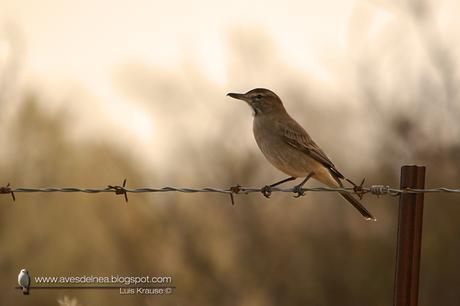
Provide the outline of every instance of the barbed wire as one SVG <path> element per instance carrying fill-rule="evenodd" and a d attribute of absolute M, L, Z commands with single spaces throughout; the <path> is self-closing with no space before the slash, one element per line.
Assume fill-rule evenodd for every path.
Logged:
<path fill-rule="evenodd" d="M 50 187 L 36 188 L 24 187 L 12 188 L 9 182 L 6 186 L 0 187 L 0 194 L 10 194 L 13 200 L 16 201 L 15 193 L 53 193 L 57 192 L 66 193 L 73 193 L 77 192 L 93 194 L 98 193 L 113 193 L 124 196 L 126 202 L 128 202 L 128 193 L 160 193 L 169 192 L 192 193 L 217 193 L 230 195 L 232 204 L 234 204 L 234 200 L 233 195 L 238 194 L 260 193 L 269 198 L 272 192 L 294 193 L 295 195 L 300 196 L 307 192 L 344 192 L 354 194 L 361 198 L 366 194 L 372 194 L 378 196 L 386 195 L 393 196 L 398 196 L 405 193 L 413 194 L 428 193 L 460 193 L 460 189 L 455 189 L 442 187 L 423 189 L 403 188 L 405 189 L 394 188 L 387 185 L 371 185 L 367 187 L 360 185 L 356 185 L 352 187 L 314 187 L 308 188 L 304 187 L 300 188 L 282 188 L 266 186 L 261 188 L 255 187 L 245 187 L 238 185 L 225 188 L 205 187 L 201 188 L 179 187 L 164 187 L 154 188 L 150 187 L 134 188 L 126 188 L 126 178 L 121 185 L 109 185 L 104 188 L 88 188 L 66 187 Z"/>

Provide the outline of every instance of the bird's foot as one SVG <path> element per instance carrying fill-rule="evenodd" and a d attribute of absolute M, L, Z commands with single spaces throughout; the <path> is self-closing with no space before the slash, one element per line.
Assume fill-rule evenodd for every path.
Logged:
<path fill-rule="evenodd" d="M 293 192 L 295 193 L 294 197 L 297 198 L 298 198 L 305 195 L 305 190 L 303 190 L 303 187 L 308 180 L 315 174 L 314 172 L 310 172 L 304 179 L 301 183 L 295 186 L 294 185 Z"/>
<path fill-rule="evenodd" d="M 297 198 L 298 198 L 305 195 L 305 192 L 302 187 L 304 186 L 301 185 L 297 185 L 293 187 L 293 192 L 295 193 L 294 197 Z"/>
<path fill-rule="evenodd" d="M 263 187 L 262 186 L 261 191 L 262 195 L 266 197 L 266 198 L 270 198 L 270 197 L 272 193 L 272 187 L 268 185 L 267 185 Z"/>

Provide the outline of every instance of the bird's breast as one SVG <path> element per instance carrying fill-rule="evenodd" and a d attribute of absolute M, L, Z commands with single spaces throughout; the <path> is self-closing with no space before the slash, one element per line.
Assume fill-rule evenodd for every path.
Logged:
<path fill-rule="evenodd" d="M 258 146 L 267 160 L 274 166 L 281 171 L 293 177 L 301 177 L 309 173 L 313 165 L 309 164 L 314 161 L 303 153 L 294 149 L 285 142 L 277 126 L 275 121 L 267 120 L 260 118 L 255 118 L 253 128 L 254 137 Z"/>

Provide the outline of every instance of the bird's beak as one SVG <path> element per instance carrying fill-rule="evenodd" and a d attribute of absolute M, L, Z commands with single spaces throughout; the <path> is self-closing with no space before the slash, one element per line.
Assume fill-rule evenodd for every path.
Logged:
<path fill-rule="evenodd" d="M 228 93 L 227 96 L 237 99 L 242 100 L 248 102 L 248 99 L 246 95 L 245 94 L 235 93 Z"/>

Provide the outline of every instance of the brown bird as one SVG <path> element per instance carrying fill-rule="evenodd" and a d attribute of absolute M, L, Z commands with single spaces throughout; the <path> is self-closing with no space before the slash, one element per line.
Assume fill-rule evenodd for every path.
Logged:
<path fill-rule="evenodd" d="M 309 135 L 287 112 L 280 98 L 272 91 L 262 88 L 256 88 L 244 94 L 234 93 L 227 93 L 230 97 L 247 102 L 252 109 L 254 114 L 253 127 L 254 136 L 258 146 L 268 161 L 279 170 L 291 177 L 262 188 L 264 195 L 268 196 L 270 188 L 304 176 L 304 181 L 294 187 L 298 195 L 303 195 L 302 187 L 309 179 L 313 178 L 330 187 L 343 187 L 342 180 L 346 178 L 340 173 L 332 162 L 318 145 L 313 141 Z M 342 192 L 340 194 L 349 202 L 368 220 L 376 220 L 368 210 L 354 197 L 350 193 Z"/>

